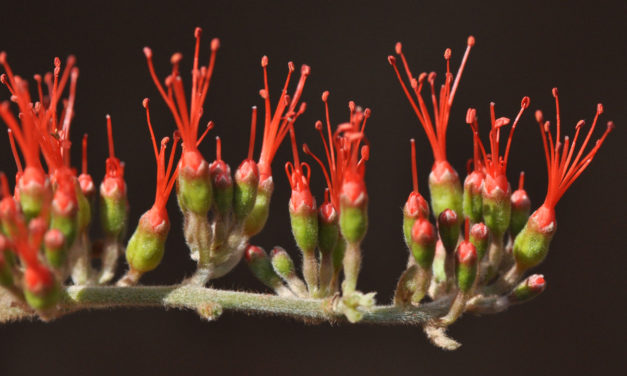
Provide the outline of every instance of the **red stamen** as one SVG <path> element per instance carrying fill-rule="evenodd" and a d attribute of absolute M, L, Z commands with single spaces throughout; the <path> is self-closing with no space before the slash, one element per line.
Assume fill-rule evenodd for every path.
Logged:
<path fill-rule="evenodd" d="M 142 104 L 146 111 L 146 115 L 148 127 L 149 129 L 154 151 L 155 156 L 158 160 L 159 151 L 157 147 L 156 139 L 154 133 L 154 132 L 150 118 L 149 104 L 149 100 L 150 99 L 146 98 L 142 101 Z"/>
<path fill-rule="evenodd" d="M 221 140 L 219 136 L 216 136 L 216 159 L 217 161 L 221 161 L 222 160 L 221 155 Z"/>
<path fill-rule="evenodd" d="M 82 174 L 87 174 L 88 168 L 87 152 L 88 142 L 88 136 L 86 133 L 83 135 L 82 144 L 82 171 L 81 169 Z"/>
<path fill-rule="evenodd" d="M 249 145 L 247 159 L 252 159 L 253 157 L 254 146 L 256 135 L 257 112 L 257 107 L 253 105 L 252 110 L 251 121 L 250 134 Z"/>
<path fill-rule="evenodd" d="M 416 154 L 415 139 L 411 138 L 413 139 L 410 139 L 411 147 L 411 161 L 412 173 L 413 191 L 417 194 L 419 190 L 418 187 L 418 182 L 416 160 Z"/>
<path fill-rule="evenodd" d="M 15 143 L 15 142 L 12 129 L 8 129 L 8 133 L 10 145 L 14 159 L 16 163 L 18 174 L 22 174 L 23 170 L 21 162 Z"/>
<path fill-rule="evenodd" d="M 525 189 L 524 188 L 524 183 L 525 175 L 524 171 L 521 171 L 520 173 L 518 189 L 521 190 Z"/>

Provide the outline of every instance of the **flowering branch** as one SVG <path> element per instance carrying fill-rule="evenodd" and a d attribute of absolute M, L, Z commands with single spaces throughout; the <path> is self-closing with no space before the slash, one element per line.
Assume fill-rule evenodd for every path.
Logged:
<path fill-rule="evenodd" d="M 584 154 L 603 108 L 600 103 L 590 129 L 576 152 L 578 137 L 585 122 L 579 121 L 572 143 L 567 135 L 562 141 L 558 91 L 553 89 L 557 115 L 555 138 L 541 111 L 536 112 L 548 169 L 548 188 L 544 203 L 532 214 L 522 172 L 517 190 L 513 194 L 506 171 L 515 129 L 531 102 L 524 96 L 501 154 L 501 133 L 511 119 L 496 116 L 493 102 L 490 106 L 490 128 L 488 148 L 481 140 L 477 110 L 470 108 L 466 116 L 474 151 L 464 183 L 447 159 L 446 137 L 452 104 L 475 39 L 470 36 L 456 76 L 450 72 L 451 49 L 445 50 L 446 74 L 438 92 L 435 72 L 414 77 L 399 42 L 396 46 L 411 93 L 393 56 L 387 57 L 433 149 L 434 162 L 429 176 L 430 206 L 419 190 L 415 142 L 411 139 L 412 190 L 403 209 L 403 228 L 409 262 L 399 278 L 392 305 L 376 305 L 374 292 L 358 291 L 364 238 L 369 227 L 366 170 L 371 145 L 364 132 L 372 111 L 349 102 L 348 120 L 333 128 L 328 103 L 329 91 L 322 93 L 326 119 L 315 123 L 325 153 L 321 159 L 304 143 L 301 149 L 320 166 L 327 185 L 323 203 L 318 206 L 310 187 L 312 168 L 300 156 L 294 123 L 307 108 L 301 99 L 311 68 L 303 64 L 295 90 L 288 94 L 295 65 L 290 61 L 284 86 L 273 109 L 268 80 L 268 57 L 262 57 L 264 115 L 262 145 L 258 161 L 253 160 L 258 108 L 252 108 L 248 156 L 233 173 L 222 157 L 222 141 L 216 136 L 216 159 L 210 164 L 197 148 L 214 125 L 211 120 L 199 136 L 204 103 L 214 69 L 219 41 L 212 40 L 208 66 L 199 65 L 201 29 L 196 28 L 191 94 L 187 99 L 180 73 L 181 53 L 171 56 L 172 70 L 162 83 L 154 69 L 152 49 L 144 48 L 149 74 L 177 126 L 171 137 L 156 138 L 148 98 L 142 100 L 156 163 L 155 199 L 152 207 L 141 216 L 134 232 L 125 244 L 129 207 L 123 164 L 115 155 L 111 117 L 106 116 L 109 152 L 96 206 L 96 188 L 87 170 L 87 139 L 84 135 L 81 175 L 71 166 L 69 132 L 74 109 L 78 69 L 72 56 L 62 72 L 60 59 L 54 59 L 54 71 L 43 78 L 49 91 L 44 95 L 41 76 L 36 75 L 38 100 L 32 100 L 26 81 L 14 74 L 2 52 L 0 62 L 6 73 L 0 76 L 19 112 L 16 117 L 7 101 L 0 105 L 0 117 L 7 125 L 17 169 L 15 190 L 11 193 L 6 175 L 0 174 L 0 323 L 32 317 L 49 320 L 77 311 L 126 307 L 157 307 L 195 310 L 204 319 L 215 320 L 224 310 L 286 316 L 310 322 L 336 322 L 419 325 L 434 344 L 449 351 L 461 345 L 446 335 L 446 330 L 465 313 L 497 313 L 538 296 L 547 286 L 543 275 L 526 273 L 544 260 L 556 230 L 555 205 L 592 160 L 614 126 L 612 121 L 596 144 Z M 293 160 L 284 165 L 292 193 L 288 204 L 292 233 L 302 257 L 302 279 L 288 251 L 276 245 L 269 254 L 250 240 L 266 226 L 274 186 L 271 163 L 289 132 Z M 140 277 L 161 265 L 171 224 L 166 205 L 175 186 L 177 201 L 183 216 L 183 232 L 191 258 L 197 262 L 196 273 L 180 284 L 169 286 L 141 286 Z M 207 288 L 207 283 L 228 273 L 243 259 L 260 282 L 274 291 L 275 295 Z M 103 237 L 92 242 L 90 224 L 98 211 Z M 122 252 L 128 266 L 126 273 L 111 285 Z M 421 91 L 429 85 L 433 109 L 429 110 Z M 68 82 L 68 99 L 61 97 Z"/>

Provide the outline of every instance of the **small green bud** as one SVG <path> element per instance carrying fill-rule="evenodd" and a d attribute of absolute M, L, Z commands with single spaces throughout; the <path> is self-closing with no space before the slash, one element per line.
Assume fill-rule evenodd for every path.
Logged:
<path fill-rule="evenodd" d="M 273 190 L 273 183 L 271 178 L 265 180 L 266 181 L 259 184 L 252 209 L 246 217 L 244 221 L 244 233 L 250 237 L 259 233 L 264 227 L 267 221 L 269 215 L 270 203 Z"/>
<path fill-rule="evenodd" d="M 521 303 L 526 302 L 536 297 L 544 291 L 546 287 L 546 283 L 543 275 L 535 274 L 528 277 L 523 281 L 516 286 L 512 292 L 508 295 L 508 299 L 513 302 L 517 303 Z"/>
<path fill-rule="evenodd" d="M 511 189 L 508 182 L 504 176 L 499 176 L 495 178 L 488 174 L 486 177 L 482 195 L 483 203 L 482 209 L 484 222 L 486 225 L 495 236 L 499 234 L 503 235 L 510 225 L 511 213 L 511 204 L 510 200 L 511 194 Z"/>
<path fill-rule="evenodd" d="M 339 228 L 337 211 L 330 202 L 326 202 L 318 209 L 318 246 L 322 254 L 327 254 L 333 252 L 339 239 Z"/>
<path fill-rule="evenodd" d="M 252 273 L 263 283 L 267 286 L 273 289 L 276 289 L 282 285 L 281 279 L 274 270 L 272 262 L 265 251 L 259 247 L 250 245 L 245 252 L 245 259 Z"/>
<path fill-rule="evenodd" d="M 153 208 L 142 215 L 135 231 L 129 241 L 126 250 L 126 259 L 131 269 L 141 273 L 148 272 L 155 269 L 160 263 L 163 257 L 165 250 L 165 245 L 170 227 L 169 219 L 167 217 L 167 212 L 159 213 L 159 209 Z"/>
<path fill-rule="evenodd" d="M 484 178 L 484 174 L 478 171 L 472 171 L 466 178 L 464 182 L 463 199 L 462 203 L 463 207 L 463 213 L 465 217 L 469 218 L 472 223 L 477 223 L 482 221 L 482 189 Z"/>
<path fill-rule="evenodd" d="M 458 288 L 463 292 L 468 292 L 472 288 L 476 278 L 477 272 L 477 254 L 474 245 L 468 241 L 462 241 L 459 246 L 456 253 L 456 265 L 455 269 Z"/>
<path fill-rule="evenodd" d="M 213 198 L 213 192 L 208 164 L 200 153 L 196 148 L 184 148 L 179 164 L 179 173 L 177 181 L 177 200 L 182 211 L 189 211 L 201 215 L 206 215 L 212 206 Z"/>
<path fill-rule="evenodd" d="M 451 254 L 454 252 L 458 242 L 460 234 L 459 218 L 456 212 L 450 209 L 444 209 L 438 217 L 438 231 L 441 240 L 447 253 Z"/>
<path fill-rule="evenodd" d="M 271 261 L 273 269 L 279 276 L 285 280 L 289 280 L 291 278 L 295 275 L 295 267 L 293 261 L 287 252 L 283 248 L 279 247 L 275 247 L 271 253 Z"/>
<path fill-rule="evenodd" d="M 435 253 L 437 238 L 434 226 L 425 218 L 420 218 L 415 221 L 411 232 L 410 249 L 417 264 L 422 268 L 428 270 L 431 268 Z"/>
<path fill-rule="evenodd" d="M 469 239 L 471 243 L 475 246 L 478 260 L 482 260 L 489 246 L 489 231 L 486 225 L 482 223 L 475 223 L 470 230 L 470 235 Z"/>
<path fill-rule="evenodd" d="M 259 178 L 259 173 L 257 165 L 252 159 L 246 159 L 239 166 L 235 173 L 234 198 L 233 207 L 236 218 L 242 220 L 248 216 L 256 205 L 256 200 L 258 192 Z M 255 217 L 259 216 L 256 212 Z M 262 197 L 260 201 L 264 201 Z"/>
<path fill-rule="evenodd" d="M 299 249 L 304 252 L 312 252 L 316 249 L 318 242 L 318 219 L 315 201 L 308 189 L 302 192 L 293 190 L 289 205 L 289 211 L 290 215 L 292 232 Z"/>
<path fill-rule="evenodd" d="M 44 253 L 49 264 L 54 268 L 60 268 L 65 262 L 67 254 L 66 250 L 64 249 L 65 239 L 63 233 L 59 230 L 54 228 L 47 231 L 44 237 Z"/>
<path fill-rule="evenodd" d="M 233 189 L 233 180 L 231 174 L 231 170 L 228 164 L 221 160 L 216 160 L 210 164 L 210 171 L 213 188 L 214 201 L 214 209 L 223 217 L 227 215 L 231 212 L 233 205 L 234 190 Z"/>
<path fill-rule="evenodd" d="M 61 288 L 50 271 L 42 266 L 35 266 L 33 267 L 29 267 L 25 270 L 24 277 L 25 286 L 24 291 L 24 295 L 27 303 L 33 308 L 39 310 L 50 308 L 56 304 L 60 297 Z"/>
<path fill-rule="evenodd" d="M 440 161 L 435 163 L 429 176 L 429 186 L 431 197 L 431 203 L 434 215 L 437 218 L 445 209 L 450 209 L 458 213 L 462 213 L 463 207 L 462 203 L 463 197 L 461 183 L 457 173 L 447 161 Z M 461 222 L 461 218 L 458 220 Z"/>
<path fill-rule="evenodd" d="M 116 177 L 106 177 L 100 187 L 100 221 L 102 229 L 105 235 L 120 240 L 124 237 L 128 224 L 128 220 L 129 206 L 126 194 L 126 186 L 123 179 Z"/>

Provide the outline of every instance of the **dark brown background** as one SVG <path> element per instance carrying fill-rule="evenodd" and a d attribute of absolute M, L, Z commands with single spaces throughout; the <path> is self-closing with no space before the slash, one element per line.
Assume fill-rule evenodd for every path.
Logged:
<path fill-rule="evenodd" d="M 204 27 L 203 61 L 208 53 L 208 39 L 218 35 L 223 43 L 205 110 L 223 139 L 225 159 L 235 167 L 245 154 L 250 106 L 262 103 L 257 94 L 262 84 L 259 60 L 264 53 L 270 57 L 271 91 L 274 99 L 285 76 L 287 60 L 311 65 L 313 71 L 304 94 L 309 110 L 298 122 L 298 138 L 318 147 L 312 123 L 323 115 L 319 93 L 329 88 L 334 123 L 347 119 L 346 103 L 350 98 L 374 111 L 367 132 L 372 142 L 372 158 L 368 165 L 371 225 L 364 247 L 364 264 L 359 286 L 364 291 L 379 290 L 378 301 L 388 302 L 406 259 L 401 233 L 401 207 L 411 187 L 407 139 L 418 139 L 420 179 L 425 184 L 432 158 L 426 139 L 407 103 L 385 58 L 401 39 L 414 71 L 444 71 L 443 50 L 451 46 L 455 70 L 470 33 L 477 38 L 452 114 L 448 144 L 450 160 L 461 171 L 471 151 L 471 135 L 463 121 L 467 107 L 477 107 L 485 130 L 489 102 L 495 100 L 498 116 L 514 116 L 523 94 L 532 97 L 531 111 L 542 107 L 550 119 L 555 115 L 550 88 L 560 88 L 563 119 L 568 130 L 581 118 L 591 120 L 598 100 L 607 108 L 600 129 L 611 118 L 618 126 L 590 168 L 572 188 L 557 208 L 559 227 L 549 258 L 537 269 L 548 279 L 548 289 L 538 300 L 493 317 L 464 317 L 450 332 L 465 345 L 458 352 L 446 353 L 430 345 L 418 328 L 361 326 L 309 326 L 287 319 L 227 313 L 216 323 L 202 322 L 194 312 L 143 310 L 79 313 L 46 325 L 37 321 L 0 326 L 0 374 L 217 374 L 469 374 L 613 374 L 624 368 L 625 314 L 625 189 L 625 2 L 576 1 L 461 4 L 439 1 L 398 3 L 387 1 L 375 6 L 324 1 L 301 4 L 294 2 L 237 3 L 171 1 L 166 4 L 125 2 L 87 4 L 5 2 L 0 9 L 0 50 L 6 50 L 15 71 L 25 76 L 50 69 L 53 57 L 76 53 L 81 71 L 74 131 L 75 141 L 82 132 L 90 132 L 90 170 L 98 181 L 104 173 L 106 112 L 112 114 L 118 155 L 127 162 L 133 227 L 139 215 L 150 206 L 154 190 L 153 160 L 140 99 L 152 96 L 157 134 L 167 135 L 174 125 L 148 76 L 141 47 L 151 45 L 159 73 L 166 75 L 171 52 L 182 51 L 189 71 L 194 26 Z M 537 127 L 530 111 L 524 117 L 515 138 L 508 175 L 514 179 L 521 168 L 527 170 L 529 194 L 536 206 L 545 194 L 545 169 Z M 253 241 L 268 248 L 279 243 L 295 252 L 287 217 L 288 186 L 281 167 L 290 154 L 284 146 L 275 160 L 276 189 L 269 227 Z M 175 223 L 163 264 L 145 278 L 145 283 L 175 283 L 194 270 L 181 238 L 177 209 L 172 201 L 170 213 Z M 218 287 L 264 291 L 241 264 L 231 275 L 215 282 Z M 14 171 L 4 132 L 0 133 L 0 167 L 11 175 Z M 314 167 L 313 190 L 320 197 L 323 183 Z M 201 149 L 212 159 L 213 142 L 206 142 Z M 0 98 L 7 99 L 9 94 L 2 88 Z"/>

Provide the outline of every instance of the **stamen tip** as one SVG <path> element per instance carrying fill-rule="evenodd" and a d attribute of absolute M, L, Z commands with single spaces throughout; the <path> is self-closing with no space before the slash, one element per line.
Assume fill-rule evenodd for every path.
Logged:
<path fill-rule="evenodd" d="M 144 98 L 142 101 L 142 106 L 147 109 L 149 104 L 149 98 Z"/>
<path fill-rule="evenodd" d="M 598 103 L 597 106 L 597 112 L 598 114 L 602 114 L 604 112 L 604 108 L 602 103 Z"/>
<path fill-rule="evenodd" d="M 543 123 L 543 114 L 541 110 L 536 110 L 535 115 L 536 121 L 539 123 Z"/>
<path fill-rule="evenodd" d="M 402 52 L 402 44 L 401 42 L 397 42 L 395 45 L 395 52 L 400 55 Z"/>
<path fill-rule="evenodd" d="M 322 100 L 323 102 L 327 102 L 329 94 L 329 91 L 324 91 L 322 94 Z"/>
<path fill-rule="evenodd" d="M 263 68 L 267 67 L 268 63 L 268 58 L 265 54 L 261 59 L 261 65 Z"/>
<path fill-rule="evenodd" d="M 143 52 L 147 59 L 151 59 L 152 57 L 152 50 L 148 47 L 144 47 L 143 50 Z"/>
<path fill-rule="evenodd" d="M 196 38 L 200 38 L 200 37 L 202 33 L 202 28 L 198 27 L 196 27 L 194 31 L 194 37 Z"/>
<path fill-rule="evenodd" d="M 394 56 L 390 55 L 388 57 L 388 61 L 390 65 L 395 65 L 396 63 L 396 58 Z"/>
<path fill-rule="evenodd" d="M 54 60 L 54 64 L 55 68 L 60 67 L 61 63 L 60 59 L 59 57 L 55 57 Z"/>
<path fill-rule="evenodd" d="M 553 97 L 557 97 L 558 95 L 558 91 L 557 87 L 555 87 L 552 89 L 552 93 Z"/>
<path fill-rule="evenodd" d="M 444 53 L 444 58 L 447 60 L 449 60 L 451 56 L 451 52 L 452 53 L 450 48 L 447 48 Z"/>
<path fill-rule="evenodd" d="M 608 121 L 607 126 L 608 132 L 613 130 L 615 127 L 615 125 L 613 121 Z"/>
<path fill-rule="evenodd" d="M 470 35 L 467 40 L 467 44 L 470 48 L 471 47 L 475 45 L 475 37 L 471 35 L 471 37 Z"/>
<path fill-rule="evenodd" d="M 175 65 L 178 64 L 179 64 L 183 57 L 181 53 L 177 52 L 171 56 L 171 64 Z"/>
<path fill-rule="evenodd" d="M 288 64 L 288 70 L 291 72 L 293 72 L 295 69 L 294 65 L 292 61 L 289 61 Z"/>
<path fill-rule="evenodd" d="M 6 62 L 6 57 L 7 55 L 5 51 L 0 51 L 0 64 L 5 64 Z"/>
<path fill-rule="evenodd" d="M 219 38 L 213 38 L 211 42 L 211 51 L 217 51 L 220 47 L 220 42 Z"/>
<path fill-rule="evenodd" d="M 525 109 L 529 107 L 530 103 L 530 98 L 527 96 L 526 96 L 522 99 L 521 104 L 521 108 Z"/>
<path fill-rule="evenodd" d="M 310 66 L 303 64 L 301 68 L 301 75 L 308 76 L 310 74 L 311 70 Z"/>

